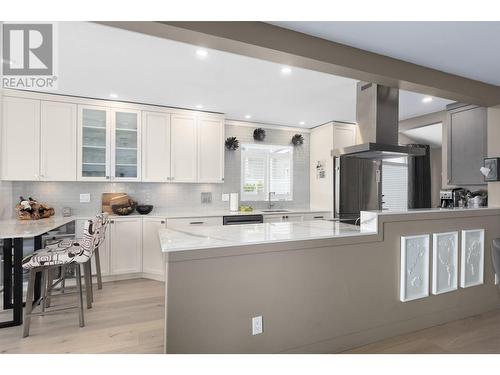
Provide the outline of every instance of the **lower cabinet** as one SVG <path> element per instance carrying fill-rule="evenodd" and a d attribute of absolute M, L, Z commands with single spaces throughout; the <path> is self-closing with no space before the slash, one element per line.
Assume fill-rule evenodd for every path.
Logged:
<path fill-rule="evenodd" d="M 303 221 L 303 215 L 299 214 L 282 214 L 278 215 L 265 215 L 264 218 L 264 222 L 266 223 L 279 222 L 296 222 Z"/>
<path fill-rule="evenodd" d="M 142 271 L 149 275 L 162 277 L 164 274 L 164 267 L 163 254 L 161 250 L 158 233 L 158 230 L 166 227 L 166 223 L 165 219 L 155 218 L 142 218 Z"/>
<path fill-rule="evenodd" d="M 142 231 L 141 218 L 112 218 L 110 221 L 110 274 L 115 275 L 119 274 L 138 273 L 142 272 Z"/>

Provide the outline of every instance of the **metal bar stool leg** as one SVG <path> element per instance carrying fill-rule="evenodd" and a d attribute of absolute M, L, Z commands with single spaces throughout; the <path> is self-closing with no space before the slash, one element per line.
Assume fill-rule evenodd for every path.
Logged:
<path fill-rule="evenodd" d="M 76 283 L 78 299 L 79 315 L 79 323 L 80 327 L 84 327 L 85 323 L 84 321 L 83 300 L 83 296 L 81 278 L 81 268 L 79 263 L 75 263 L 76 270 L 75 274 L 76 278 Z"/>
<path fill-rule="evenodd" d="M 98 289 L 101 290 L 102 288 L 102 281 L 101 266 L 100 259 L 99 248 L 98 246 L 95 250 L 95 254 L 96 270 L 97 281 Z"/>
<path fill-rule="evenodd" d="M 54 282 L 54 272 L 57 272 L 57 268 L 52 268 L 48 270 L 47 271 L 47 290 L 44 301 L 45 303 L 45 307 L 50 307 L 51 302 L 51 298 L 52 286 Z"/>
<path fill-rule="evenodd" d="M 88 261 L 84 263 L 83 264 L 84 277 L 85 285 L 85 289 L 86 299 L 87 309 L 93 308 L 92 307 L 92 292 L 91 277 L 90 272 L 89 261 Z"/>
<path fill-rule="evenodd" d="M 25 309 L 24 314 L 25 314 L 24 319 L 23 333 L 23 337 L 28 337 L 29 333 L 31 318 L 31 314 L 33 307 L 33 300 L 34 294 L 35 280 L 37 272 L 35 269 L 30 269 L 29 273 L 28 288 L 27 292 Z"/>
<path fill-rule="evenodd" d="M 45 312 L 45 308 L 48 307 L 46 301 L 47 301 L 48 289 L 48 277 L 49 269 L 43 269 L 41 272 L 42 276 L 41 289 L 41 306 L 42 312 Z"/>

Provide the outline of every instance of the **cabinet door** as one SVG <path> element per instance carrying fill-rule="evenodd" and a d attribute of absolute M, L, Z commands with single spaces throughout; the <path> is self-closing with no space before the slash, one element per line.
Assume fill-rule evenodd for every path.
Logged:
<path fill-rule="evenodd" d="M 333 148 L 336 149 L 352 146 L 356 144 L 356 126 L 347 124 L 334 124 L 333 129 Z"/>
<path fill-rule="evenodd" d="M 263 218 L 264 223 L 268 223 L 281 222 L 283 221 L 283 215 L 264 215 Z"/>
<path fill-rule="evenodd" d="M 140 218 L 122 218 L 118 219 L 112 219 L 110 223 L 111 230 L 110 235 L 111 250 L 110 253 L 110 270 L 111 274 L 118 274 L 137 273 L 142 271 L 142 253 L 141 248 L 142 244 L 141 235 L 142 230 Z"/>
<path fill-rule="evenodd" d="M 108 225 L 105 235 L 105 239 L 104 243 L 100 246 L 99 250 L 101 269 L 102 276 L 109 275 L 110 271 L 110 225 Z M 79 219 L 75 221 L 75 237 L 78 239 L 83 237 L 83 233 L 85 222 L 87 220 Z M 96 260 L 95 255 L 92 260 L 92 269 L 94 276 L 96 273 Z"/>
<path fill-rule="evenodd" d="M 448 184 L 453 185 L 481 185 L 485 184 L 483 175 L 479 172 L 483 164 L 483 158 L 486 157 L 487 133 L 487 115 L 486 108 L 480 107 L 465 107 L 449 113 L 448 120 L 448 150 L 447 154 L 448 160 Z"/>
<path fill-rule="evenodd" d="M 40 101 L 28 99 L 8 97 L 3 97 L 2 134 L 2 148 L 1 152 L 2 164 L 2 179 L 7 180 L 20 180 L 31 181 L 39 179 L 40 141 Z"/>
<path fill-rule="evenodd" d="M 164 272 L 164 267 L 163 254 L 160 246 L 158 230 L 161 228 L 165 228 L 165 219 L 151 218 L 143 218 L 142 231 L 142 250 L 143 272 L 161 276 Z"/>
<path fill-rule="evenodd" d="M 170 171 L 170 143 L 171 134 L 170 125 L 170 114 L 157 112 L 143 112 L 142 117 L 142 181 L 147 182 L 168 182 L 171 176 Z"/>
<path fill-rule="evenodd" d="M 173 182 L 196 182 L 197 178 L 197 123 L 195 115 L 172 115 L 171 118 L 171 177 Z"/>
<path fill-rule="evenodd" d="M 78 170 L 78 180 L 87 181 L 106 181 L 110 180 L 110 112 L 106 107 L 86 106 L 78 106 L 78 153 L 77 158 Z"/>
<path fill-rule="evenodd" d="M 223 119 L 215 117 L 205 117 L 201 116 L 198 120 L 198 182 L 211 183 L 222 183 L 224 179 L 224 123 Z"/>
<path fill-rule="evenodd" d="M 47 181 L 76 181 L 77 173 L 77 163 L 76 159 L 77 151 L 77 109 L 76 104 L 46 101 L 41 101 L 40 158 L 40 180 Z"/>
<path fill-rule="evenodd" d="M 129 110 L 112 110 L 112 137 L 111 142 L 112 146 L 111 161 L 111 179 L 117 181 L 141 181 L 141 151 L 140 153 L 141 139 L 140 112 Z"/>

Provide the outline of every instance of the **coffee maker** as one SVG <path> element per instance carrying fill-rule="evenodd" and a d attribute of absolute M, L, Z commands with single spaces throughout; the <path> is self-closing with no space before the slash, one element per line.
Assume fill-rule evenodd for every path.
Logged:
<path fill-rule="evenodd" d="M 443 190 L 440 191 L 440 208 L 445 208 L 466 207 L 466 193 L 467 193 L 466 189 L 460 188 L 453 188 L 455 189 Z"/>
<path fill-rule="evenodd" d="M 454 207 L 453 196 L 453 191 L 451 190 L 441 190 L 440 193 L 440 207 L 443 208 L 452 208 Z"/>

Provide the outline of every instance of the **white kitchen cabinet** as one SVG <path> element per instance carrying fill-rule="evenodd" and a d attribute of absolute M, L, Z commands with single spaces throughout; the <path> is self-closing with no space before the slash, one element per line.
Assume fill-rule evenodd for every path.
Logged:
<path fill-rule="evenodd" d="M 142 220 L 142 271 L 145 273 L 162 277 L 164 273 L 164 262 L 159 240 L 158 230 L 166 227 L 166 223 L 165 219 L 144 217 Z"/>
<path fill-rule="evenodd" d="M 78 180 L 85 181 L 141 181 L 141 120 L 140 111 L 83 105 L 79 105 L 78 110 Z"/>
<path fill-rule="evenodd" d="M 224 121 L 219 117 L 214 117 L 200 116 L 198 119 L 198 182 L 207 183 L 222 183 L 224 180 Z"/>
<path fill-rule="evenodd" d="M 76 161 L 77 157 L 77 105 L 69 103 L 46 101 L 41 101 L 40 145 L 40 170 L 39 179 L 43 181 L 76 181 L 77 175 L 77 166 Z"/>
<path fill-rule="evenodd" d="M 110 274 L 110 225 L 108 225 L 105 235 L 105 240 L 103 244 L 99 248 L 100 263 L 101 267 L 101 272 L 102 276 L 106 276 Z M 83 237 L 83 233 L 84 227 L 86 220 L 82 219 L 75 220 L 75 236 L 77 240 Z M 95 256 L 92 259 L 92 271 L 95 276 L 96 273 L 96 261 Z"/>
<path fill-rule="evenodd" d="M 170 227 L 180 225 L 202 226 L 219 225 L 223 224 L 223 217 L 200 217 L 198 218 L 194 217 L 192 218 L 185 218 L 171 219 L 167 219 L 167 227 Z"/>
<path fill-rule="evenodd" d="M 171 141 L 170 118 L 170 113 L 143 111 L 142 116 L 142 182 L 169 182 L 171 175 L 170 169 L 171 167 Z"/>
<path fill-rule="evenodd" d="M 39 180 L 40 158 L 40 100 L 36 100 L 11 97 L 3 97 L 2 122 L 2 132 L 1 137 L 2 145 L 1 149 L 2 167 L 2 179 L 5 180 Z"/>
<path fill-rule="evenodd" d="M 142 271 L 142 218 L 112 218 L 110 221 L 110 273 L 113 275 L 121 274 L 138 273 Z"/>
<path fill-rule="evenodd" d="M 283 222 L 298 222 L 303 221 L 303 215 L 301 214 L 290 214 L 284 213 L 286 214 L 272 215 L 264 215 L 263 219 L 264 223 Z"/>
<path fill-rule="evenodd" d="M 111 150 L 110 149 L 111 127 L 111 117 L 109 108 L 96 106 L 78 105 L 78 147 L 77 164 L 78 180 L 85 181 L 109 181 L 111 176 L 110 171 Z"/>
<path fill-rule="evenodd" d="M 311 208 L 333 212 L 334 199 L 333 201 L 334 182 L 333 173 L 335 172 L 332 151 L 357 144 L 357 126 L 353 124 L 348 124 L 332 122 L 312 129 L 310 139 L 310 204 Z"/>
<path fill-rule="evenodd" d="M 119 109 L 111 109 L 112 126 L 111 139 L 111 179 L 114 181 L 141 181 L 141 120 L 140 111 Z"/>
<path fill-rule="evenodd" d="M 175 114 L 171 116 L 171 179 L 175 182 L 196 182 L 197 178 L 197 120 L 195 115 L 179 115 Z"/>

